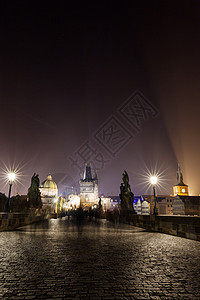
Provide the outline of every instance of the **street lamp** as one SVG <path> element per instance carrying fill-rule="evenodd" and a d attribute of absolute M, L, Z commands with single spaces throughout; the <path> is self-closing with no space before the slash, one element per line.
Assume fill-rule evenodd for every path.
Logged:
<path fill-rule="evenodd" d="M 10 212 L 10 201 L 11 191 L 12 185 L 16 177 L 16 174 L 12 171 L 8 173 L 9 187 L 8 202 L 9 207 L 8 209 Z"/>
<path fill-rule="evenodd" d="M 155 187 L 157 183 L 158 179 L 157 176 L 151 176 L 150 179 L 150 181 L 153 187 L 154 204 L 154 207 L 153 214 L 156 215 L 158 214 L 158 210 L 156 206 L 156 196 Z"/>

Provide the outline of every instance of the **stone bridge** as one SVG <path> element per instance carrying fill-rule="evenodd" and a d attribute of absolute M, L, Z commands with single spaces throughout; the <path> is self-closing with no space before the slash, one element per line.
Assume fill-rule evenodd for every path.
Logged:
<path fill-rule="evenodd" d="M 22 227 L 15 231 L 0 232 L 0 259 L 1 263 L 0 274 L 0 299 L 11 299 L 15 300 L 30 299 L 87 299 L 91 300 L 128 299 L 150 299 L 154 300 L 181 299 L 200 300 L 200 262 L 199 258 L 200 248 L 200 242 L 156 232 L 149 232 L 144 229 L 130 225 L 109 222 L 105 220 L 86 222 L 79 225 L 70 221 L 66 218 L 49 220 Z"/>

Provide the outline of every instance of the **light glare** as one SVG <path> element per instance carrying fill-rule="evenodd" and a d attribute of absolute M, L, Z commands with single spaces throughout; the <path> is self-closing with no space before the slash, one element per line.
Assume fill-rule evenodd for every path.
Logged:
<path fill-rule="evenodd" d="M 158 180 L 157 176 L 151 176 L 150 179 L 150 181 L 152 185 L 156 185 L 157 184 L 157 180 Z"/>
<path fill-rule="evenodd" d="M 8 172 L 8 177 L 9 181 L 13 182 L 15 180 L 16 176 L 14 172 L 10 172 L 9 174 Z"/>

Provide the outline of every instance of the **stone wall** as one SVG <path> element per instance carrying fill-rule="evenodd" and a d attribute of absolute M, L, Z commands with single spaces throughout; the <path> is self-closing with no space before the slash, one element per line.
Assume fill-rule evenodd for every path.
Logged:
<path fill-rule="evenodd" d="M 169 234 L 176 236 L 182 237 L 195 240 L 200 241 L 200 217 L 177 216 L 165 216 L 145 215 L 129 215 L 127 219 L 126 218 L 126 223 L 143 228 L 144 228 L 150 231 L 154 231 Z"/>
<path fill-rule="evenodd" d="M 43 217 L 41 216 L 37 216 L 33 213 L 0 213 L 0 231 L 14 230 L 15 229 L 19 227 L 23 226 L 36 222 L 43 220 Z"/>

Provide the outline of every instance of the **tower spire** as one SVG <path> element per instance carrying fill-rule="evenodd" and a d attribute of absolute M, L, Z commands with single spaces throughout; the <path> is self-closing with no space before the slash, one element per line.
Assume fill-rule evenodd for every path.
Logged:
<path fill-rule="evenodd" d="M 181 196 L 188 196 L 189 194 L 188 189 L 188 185 L 184 184 L 183 179 L 183 177 L 180 166 L 178 163 L 177 178 L 177 184 L 173 186 L 174 196 L 178 195 Z"/>
<path fill-rule="evenodd" d="M 177 184 L 180 185 L 184 185 L 182 172 L 181 171 L 179 163 L 178 163 L 177 178 Z"/>
<path fill-rule="evenodd" d="M 88 181 L 92 181 L 92 178 L 91 167 L 87 164 L 86 163 L 85 168 L 83 180 Z"/>

